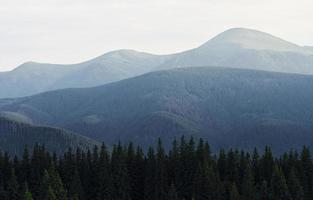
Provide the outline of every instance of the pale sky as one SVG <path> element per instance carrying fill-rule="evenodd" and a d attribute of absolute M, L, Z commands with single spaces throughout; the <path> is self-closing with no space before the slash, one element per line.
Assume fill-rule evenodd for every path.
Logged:
<path fill-rule="evenodd" d="M 27 61 L 32 61 L 52 63 L 77 63 L 116 49 L 132 49 L 159 54 L 165 54 L 178 52 L 199 46 L 217 34 L 229 28 L 242 27 L 255 29 L 267 32 L 300 45 L 308 45 L 313 46 L 313 0 L 307 0 L 179 0 L 0 0 L 0 71 L 9 70 Z"/>

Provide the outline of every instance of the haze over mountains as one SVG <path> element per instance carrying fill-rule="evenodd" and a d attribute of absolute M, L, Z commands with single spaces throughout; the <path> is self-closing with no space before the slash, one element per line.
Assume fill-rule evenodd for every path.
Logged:
<path fill-rule="evenodd" d="M 110 52 L 91 60 L 82 63 L 69 65 L 44 64 L 40 63 L 28 62 L 9 72 L 4 72 L 0 73 L 0 98 L 17 97 L 32 95 L 38 93 L 56 89 L 90 87 L 121 80 L 143 74 L 149 72 L 180 67 L 203 66 L 216 66 L 273 71 L 279 72 L 309 74 L 313 74 L 313 51 L 312 47 L 302 47 L 283 40 L 269 34 L 254 30 L 240 28 L 236 28 L 225 31 L 199 47 L 194 49 L 175 54 L 167 55 L 155 55 L 129 50 L 122 50 Z"/>
<path fill-rule="evenodd" d="M 68 89 L 49 92 L 29 97 L 0 101 L 0 110 L 10 112 L 28 119 L 32 119 L 33 123 L 62 127 L 89 137 L 111 144 L 119 140 L 124 141 L 132 141 L 145 145 L 153 144 L 159 137 L 163 138 L 166 145 L 173 137 L 188 136 L 201 137 L 208 140 L 215 150 L 220 147 L 233 147 L 250 148 L 271 145 L 275 153 L 285 151 L 291 148 L 297 149 L 304 145 L 313 147 L 313 89 L 313 76 L 227 68 L 215 67 L 194 67 L 153 72 L 133 78 L 97 87 L 81 89 Z"/>

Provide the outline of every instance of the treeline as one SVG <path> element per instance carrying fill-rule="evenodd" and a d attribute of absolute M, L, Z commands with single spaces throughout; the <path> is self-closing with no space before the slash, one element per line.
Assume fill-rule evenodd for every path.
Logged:
<path fill-rule="evenodd" d="M 155 148 L 149 148 L 145 154 L 141 147 L 136 147 L 131 143 L 126 146 L 119 144 L 113 146 L 109 151 L 104 144 L 100 147 L 95 146 L 92 150 L 83 151 L 79 148 L 75 150 L 70 149 L 62 156 L 51 154 L 42 146 L 36 145 L 31 152 L 25 147 L 23 158 L 9 158 L 8 154 L 0 154 L 0 200 L 137 200 L 279 200 L 313 200 L 313 164 L 309 149 L 304 147 L 299 154 L 295 151 L 291 151 L 278 158 L 274 157 L 269 147 L 265 148 L 264 152 L 260 153 L 256 150 L 249 152 L 234 150 L 222 150 L 216 155 L 211 153 L 209 144 L 201 140 L 196 142 L 192 139 L 181 138 L 179 142 L 175 140 L 169 152 L 165 151 L 160 140 Z"/>

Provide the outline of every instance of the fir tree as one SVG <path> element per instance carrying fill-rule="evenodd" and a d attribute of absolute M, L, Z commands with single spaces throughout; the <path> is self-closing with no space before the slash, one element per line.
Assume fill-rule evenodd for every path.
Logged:
<path fill-rule="evenodd" d="M 293 200 L 304 200 L 304 194 L 303 189 L 297 176 L 294 168 L 293 167 L 290 171 L 288 178 L 288 186 L 291 196 Z"/>
<path fill-rule="evenodd" d="M 202 200 L 213 199 L 217 200 L 221 198 L 220 189 L 218 188 L 219 184 L 219 180 L 218 180 L 212 167 L 209 167 L 207 163 L 203 163 L 205 164 L 203 166 L 199 166 L 198 171 L 195 177 L 194 182 L 193 191 L 194 189 L 193 196 L 194 200 Z"/>
<path fill-rule="evenodd" d="M 110 197 L 110 177 L 111 179 L 110 172 L 110 165 L 109 156 L 105 145 L 103 144 L 102 144 L 100 152 L 98 170 L 98 181 L 99 181 L 98 185 L 97 198 L 98 200 L 109 199 Z"/>
<path fill-rule="evenodd" d="M 54 166 L 52 166 L 49 172 L 50 177 L 49 182 L 50 182 L 49 184 L 54 193 L 57 200 L 67 200 L 67 194 L 64 187 L 61 179 L 58 172 L 55 170 Z"/>
<path fill-rule="evenodd" d="M 43 199 L 41 200 L 57 200 L 56 196 L 52 188 L 50 187 L 48 187 L 48 189 Z"/>
<path fill-rule="evenodd" d="M 238 191 L 237 187 L 235 183 L 232 183 L 230 186 L 229 196 L 229 200 L 240 200 L 240 195 Z"/>
<path fill-rule="evenodd" d="M 273 196 L 273 199 L 278 200 L 290 200 L 291 198 L 289 193 L 288 188 L 285 177 L 281 169 L 276 165 L 275 164 L 271 181 L 271 192 Z"/>
<path fill-rule="evenodd" d="M 169 189 L 168 194 L 166 199 L 169 200 L 178 200 L 176 189 L 174 183 L 172 183 Z"/>
<path fill-rule="evenodd" d="M 8 182 L 8 186 L 7 190 L 8 192 L 8 196 L 10 200 L 18 200 L 19 198 L 19 186 L 17 180 L 17 178 L 15 174 L 15 170 L 13 168 L 11 171 L 11 175 L 9 180 Z"/>
<path fill-rule="evenodd" d="M 242 199 L 245 200 L 252 200 L 256 199 L 256 190 L 254 184 L 254 179 L 252 171 L 250 165 L 247 165 L 247 166 L 244 171 L 244 174 L 242 186 L 242 190 L 241 195 L 242 193 Z"/>

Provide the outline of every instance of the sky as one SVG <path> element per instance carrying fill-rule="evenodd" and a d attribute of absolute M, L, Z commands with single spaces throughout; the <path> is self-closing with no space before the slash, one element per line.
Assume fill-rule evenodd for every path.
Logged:
<path fill-rule="evenodd" d="M 242 27 L 256 29 L 269 33 L 300 45 L 313 46 L 313 0 L 178 0 L 0 0 L 0 71 L 10 70 L 27 61 L 68 64 L 81 62 L 113 50 L 122 49 L 131 49 L 158 54 L 169 54 L 197 47 L 221 32 L 233 27 Z"/>

